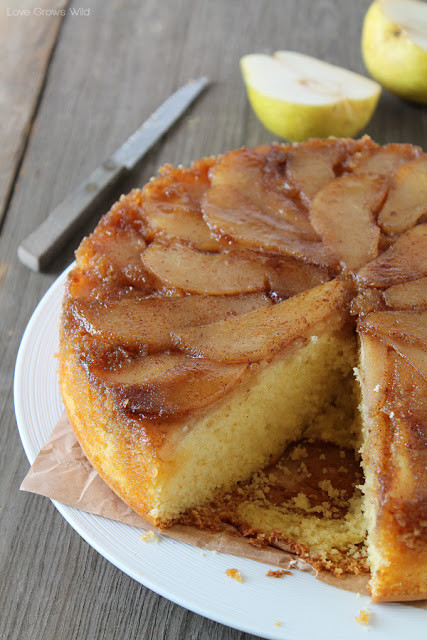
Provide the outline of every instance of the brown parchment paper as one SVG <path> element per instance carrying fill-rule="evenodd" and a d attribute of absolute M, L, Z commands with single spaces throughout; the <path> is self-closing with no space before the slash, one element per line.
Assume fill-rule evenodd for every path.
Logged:
<path fill-rule="evenodd" d="M 364 595 L 369 595 L 367 588 L 368 576 L 364 574 L 358 576 L 346 575 L 338 578 L 325 571 L 319 572 L 301 558 L 275 547 L 258 548 L 248 543 L 246 539 L 230 526 L 230 530 L 219 533 L 204 532 L 192 527 L 177 525 L 165 530 L 159 531 L 134 512 L 112 491 L 93 468 L 84 454 L 73 432 L 66 413 L 64 411 L 51 436 L 39 453 L 22 483 L 21 489 L 45 496 L 81 510 L 154 532 L 197 547 L 231 554 L 287 569 L 297 569 L 309 572 L 318 579 L 332 586 Z M 427 608 L 427 601 L 411 604 L 418 607 Z"/>

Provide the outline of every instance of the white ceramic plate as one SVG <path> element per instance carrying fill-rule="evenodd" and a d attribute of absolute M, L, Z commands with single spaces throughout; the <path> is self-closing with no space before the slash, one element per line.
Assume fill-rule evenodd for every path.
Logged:
<path fill-rule="evenodd" d="M 140 583 L 176 603 L 215 621 L 262 637 L 298 640 L 326 639 L 331 640 L 351 640 L 365 637 L 367 628 L 375 639 L 384 640 L 422 637 L 425 632 L 426 611 L 398 604 L 372 605 L 367 598 L 333 588 L 317 581 L 309 575 L 296 571 L 293 575 L 278 579 L 266 578 L 267 565 L 223 554 L 216 554 L 163 538 L 159 544 L 141 542 L 141 530 L 96 516 L 53 502 L 60 513 L 89 544 L 114 565 Z M 48 438 L 63 410 L 57 382 L 55 353 L 57 349 L 57 328 L 66 272 L 61 275 L 44 296 L 33 315 L 23 336 L 16 363 L 14 386 L 15 411 L 21 439 L 30 464 Z M 361 609 L 369 609 L 373 614 L 368 628 L 356 623 L 355 618 Z M 238 568 L 243 577 L 242 585 L 224 575 L 227 568 Z"/>

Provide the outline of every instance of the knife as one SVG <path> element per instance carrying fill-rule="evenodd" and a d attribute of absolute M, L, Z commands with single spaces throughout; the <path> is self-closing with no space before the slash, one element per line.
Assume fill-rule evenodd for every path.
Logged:
<path fill-rule="evenodd" d="M 133 168 L 177 120 L 209 83 L 208 77 L 202 77 L 184 85 L 168 98 L 124 143 L 112 156 L 105 161 L 55 208 L 38 228 L 29 235 L 18 247 L 18 257 L 23 264 L 35 271 L 40 271 L 48 265 L 75 232 L 90 216 L 104 194 Z"/>

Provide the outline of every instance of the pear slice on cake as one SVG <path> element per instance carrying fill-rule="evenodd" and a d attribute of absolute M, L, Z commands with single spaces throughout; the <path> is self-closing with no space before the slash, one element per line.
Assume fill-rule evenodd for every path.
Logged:
<path fill-rule="evenodd" d="M 310 219 L 315 229 L 319 233 L 327 247 L 334 251 L 343 265 L 350 269 L 357 269 L 377 256 L 380 231 L 375 221 L 375 215 L 385 196 L 387 184 L 383 177 L 370 175 L 362 176 L 345 175 L 336 179 L 318 193 L 314 199 L 310 213 Z"/>
<path fill-rule="evenodd" d="M 290 255 L 318 265 L 325 266 L 334 265 L 336 260 L 320 241 L 312 241 L 300 233 L 298 229 L 279 216 L 274 217 L 266 214 L 257 207 L 243 194 L 230 184 L 219 184 L 214 186 L 207 192 L 203 204 L 203 216 L 209 227 L 215 235 L 225 241 L 230 240 L 236 245 L 243 248 L 258 249 L 268 253 Z"/>
<path fill-rule="evenodd" d="M 112 371 L 100 369 L 96 371 L 97 378 L 107 387 L 122 409 L 142 417 L 157 418 L 183 415 L 204 407 L 228 393 L 239 381 L 247 369 L 247 365 L 243 364 L 229 365 L 191 358 L 183 354 L 165 352 L 133 361 L 119 370 Z"/>
<path fill-rule="evenodd" d="M 386 177 L 392 177 L 402 165 L 420 157 L 422 152 L 420 148 L 412 145 L 396 144 L 392 143 L 382 147 L 371 147 L 368 145 L 359 153 L 355 157 L 349 164 L 349 166 L 354 174 L 371 174 L 380 175 Z"/>
<path fill-rule="evenodd" d="M 177 238 L 189 242 L 197 248 L 201 250 L 213 251 L 222 249 L 220 243 L 212 237 L 208 228 L 202 217 L 201 208 L 201 199 L 210 186 L 209 172 L 208 167 L 201 167 L 196 163 L 192 171 L 182 168 L 177 169 L 180 179 L 178 184 L 174 172 L 170 171 L 147 183 L 143 190 L 143 200 L 142 215 L 147 225 L 147 234 L 152 238 Z"/>
<path fill-rule="evenodd" d="M 394 309 L 427 309 L 427 277 L 425 277 L 408 282 L 397 284 L 387 289 L 384 293 L 384 299 L 387 305 Z"/>
<path fill-rule="evenodd" d="M 375 109 L 381 90 L 380 86 L 375 82 L 351 71 L 332 65 L 312 57 L 289 51 L 279 51 L 272 56 L 261 54 L 252 54 L 244 56 L 241 60 L 241 69 L 251 105 L 264 126 L 276 135 L 292 141 L 300 141 L 312 137 L 353 137 L 368 123 Z"/>
<path fill-rule="evenodd" d="M 93 337 L 107 344 L 144 351 L 150 353 L 164 349 L 171 347 L 170 330 L 217 321 L 227 317 L 247 313 L 263 306 L 271 305 L 270 300 L 262 293 L 239 295 L 218 296 L 188 295 L 180 297 L 161 297 L 154 295 L 143 298 L 131 293 L 107 305 L 102 302 L 80 299 L 74 300 L 70 308 L 74 321 Z"/>
<path fill-rule="evenodd" d="M 357 279 L 360 284 L 370 287 L 387 288 L 397 284 L 419 279 L 427 276 L 427 224 L 419 224 L 396 240 L 390 248 L 371 262 L 367 264 L 358 272 Z"/>
<path fill-rule="evenodd" d="M 361 330 L 370 333 L 391 347 L 419 371 L 422 376 L 427 377 L 427 312 L 405 311 L 387 311 L 383 312 L 370 313 L 360 325 Z"/>
<path fill-rule="evenodd" d="M 237 251 L 217 252 L 213 253 L 200 251 L 182 242 L 173 241 L 168 244 L 155 240 L 142 255 L 142 261 L 147 270 L 153 274 L 168 287 L 192 293 L 210 295 L 221 295 L 256 292 L 264 290 L 266 281 L 266 270 L 262 260 L 253 252 Z"/>
<path fill-rule="evenodd" d="M 427 213 L 427 157 L 423 157 L 403 165 L 397 172 L 392 183 L 387 200 L 378 217 L 378 222 L 386 234 L 399 234 L 414 226 L 420 217 Z"/>
<path fill-rule="evenodd" d="M 263 148 L 243 149 L 227 153 L 220 159 L 210 173 L 213 187 L 224 185 L 235 189 L 246 198 L 266 216 L 264 220 L 270 220 L 274 225 L 274 218 L 286 225 L 289 233 L 300 236 L 306 239 L 318 239 L 309 222 L 306 213 L 295 202 L 291 196 L 295 189 L 288 182 L 286 178 L 286 170 L 289 160 L 289 156 L 285 148 L 277 145 L 268 148 L 267 153 Z"/>
<path fill-rule="evenodd" d="M 286 175 L 289 180 L 298 190 L 301 199 L 307 208 L 311 206 L 313 198 L 318 192 L 335 179 L 335 169 L 352 149 L 357 150 L 356 144 L 351 141 L 321 140 L 315 139 L 309 141 L 303 145 L 294 145 L 287 155 L 286 164 Z"/>
<path fill-rule="evenodd" d="M 270 359 L 285 347 L 301 336 L 308 335 L 313 328 L 332 314 L 338 315 L 347 299 L 347 290 L 344 284 L 337 280 L 334 280 L 271 306 L 260 308 L 238 317 L 230 317 L 221 321 L 198 327 L 189 327 L 171 332 L 172 340 L 176 347 L 194 357 L 200 357 L 231 364 L 257 362 Z"/>

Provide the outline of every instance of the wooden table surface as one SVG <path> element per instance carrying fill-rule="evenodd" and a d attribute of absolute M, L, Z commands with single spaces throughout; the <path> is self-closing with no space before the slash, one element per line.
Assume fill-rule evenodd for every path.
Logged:
<path fill-rule="evenodd" d="M 208 74 L 214 83 L 106 202 L 99 217 L 120 194 L 144 183 L 163 162 L 188 163 L 198 157 L 274 140 L 258 122 L 249 108 L 239 69 L 239 58 L 246 53 L 291 48 L 364 73 L 360 45 L 361 21 L 370 1 L 347 2 L 328 0 L 112 0 L 15 2 L 1 3 L 0 40 L 5 52 L 0 79 L 0 216 L 5 212 L 0 237 L 0 419 L 0 511 L 0 637 L 9 640 L 60 640 L 151 639 L 247 639 L 254 637 L 205 619 L 170 602 L 138 584 L 99 555 L 75 533 L 47 499 L 18 490 L 29 467 L 17 431 L 13 406 L 12 383 L 16 355 L 25 326 L 43 293 L 70 262 L 81 237 L 94 227 L 95 219 L 73 241 L 45 274 L 32 273 L 18 262 L 16 254 L 18 243 L 46 217 L 51 209 L 121 143 L 172 91 L 192 77 Z M 383 92 L 379 106 L 366 132 L 379 142 L 407 142 L 427 146 L 427 111 Z M 65 15 L 47 15 L 45 10 L 62 9 Z M 29 15 L 13 12 L 13 8 L 28 9 Z"/>

